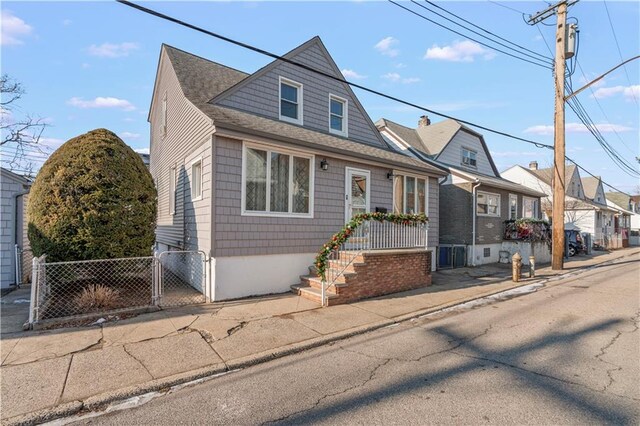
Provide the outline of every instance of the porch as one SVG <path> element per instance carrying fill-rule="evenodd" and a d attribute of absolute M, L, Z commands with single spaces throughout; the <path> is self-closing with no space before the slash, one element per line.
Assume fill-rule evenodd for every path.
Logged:
<path fill-rule="evenodd" d="M 301 282 L 291 287 L 293 292 L 303 297 L 317 302 L 325 306 L 348 303 L 363 299 L 424 287 L 431 284 L 432 253 L 427 249 L 428 235 L 427 217 L 423 215 L 397 215 L 382 213 L 368 213 L 358 215 L 324 245 L 317 257 L 315 264 L 309 267 L 309 274 L 300 277 Z"/>

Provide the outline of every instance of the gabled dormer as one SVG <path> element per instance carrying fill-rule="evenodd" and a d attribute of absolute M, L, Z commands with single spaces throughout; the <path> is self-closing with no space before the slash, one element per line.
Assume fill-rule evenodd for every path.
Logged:
<path fill-rule="evenodd" d="M 594 202 L 595 203 L 606 205 L 606 197 L 602 183 L 601 178 L 599 177 L 586 177 L 581 179 L 584 190 L 584 194 L 585 198 Z"/>
<path fill-rule="evenodd" d="M 471 172 L 491 176 L 500 177 L 499 173 L 491 157 L 490 153 L 482 135 L 470 128 L 455 120 L 449 119 L 433 124 L 427 116 L 421 116 L 418 122 L 418 127 L 414 129 L 399 124 L 387 119 L 380 119 L 376 124 L 380 132 L 394 143 L 393 147 L 410 148 L 418 151 L 428 158 L 443 164 Z"/>
<path fill-rule="evenodd" d="M 370 145 L 386 148 L 388 147 L 348 84 L 318 74 L 281 60 L 276 60 L 257 71 L 244 80 L 212 99 L 210 103 L 234 109 L 345 138 Z M 345 79 L 318 36 L 317 36 L 283 56 L 287 59 L 341 79 Z"/>

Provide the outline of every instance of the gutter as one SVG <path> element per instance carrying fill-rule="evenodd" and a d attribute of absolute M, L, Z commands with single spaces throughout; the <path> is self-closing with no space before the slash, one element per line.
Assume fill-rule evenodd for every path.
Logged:
<path fill-rule="evenodd" d="M 472 188 L 472 209 L 473 213 L 472 214 L 472 266 L 476 267 L 475 245 L 476 247 L 476 234 L 477 202 L 477 194 L 476 190 L 481 184 L 480 180 L 476 178 L 474 183 L 476 184 Z"/>

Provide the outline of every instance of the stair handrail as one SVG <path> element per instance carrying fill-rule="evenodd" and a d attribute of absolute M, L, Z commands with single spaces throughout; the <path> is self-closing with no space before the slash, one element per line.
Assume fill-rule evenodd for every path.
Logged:
<path fill-rule="evenodd" d="M 326 274 L 329 261 L 332 256 L 339 255 L 340 249 L 357 231 L 363 224 L 369 221 L 388 222 L 412 226 L 428 223 L 428 217 L 424 214 L 403 214 L 374 212 L 372 213 L 363 213 L 355 215 L 351 220 L 344 225 L 342 229 L 331 237 L 328 242 L 324 244 L 317 256 L 314 263 L 317 271 L 317 275 L 321 278 L 322 292 L 322 305 L 325 306 L 326 302 L 326 291 L 327 287 L 334 285 L 337 280 L 362 252 L 368 249 L 366 245 L 354 251 L 338 273 L 328 282 Z"/>

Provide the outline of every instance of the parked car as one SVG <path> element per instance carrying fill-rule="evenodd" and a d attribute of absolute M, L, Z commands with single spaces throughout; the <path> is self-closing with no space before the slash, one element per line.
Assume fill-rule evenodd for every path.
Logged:
<path fill-rule="evenodd" d="M 583 241 L 579 231 L 575 230 L 565 230 L 565 238 L 568 242 L 568 255 L 571 257 L 581 253 L 586 253 L 586 248 Z"/>

